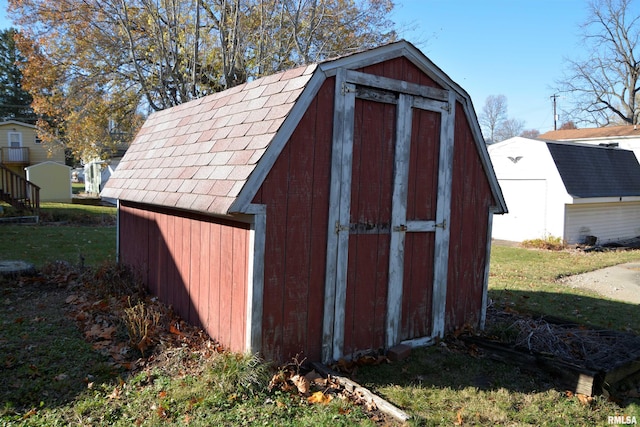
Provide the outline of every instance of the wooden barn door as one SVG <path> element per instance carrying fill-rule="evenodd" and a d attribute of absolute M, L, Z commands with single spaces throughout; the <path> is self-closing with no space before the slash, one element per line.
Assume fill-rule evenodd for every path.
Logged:
<path fill-rule="evenodd" d="M 405 93 L 406 85 L 394 80 L 377 78 L 374 83 L 364 74 L 339 70 L 334 129 L 331 199 L 329 218 L 327 273 L 323 335 L 323 358 L 325 362 L 364 351 L 390 347 L 404 340 L 429 338 L 440 333 L 439 317 L 444 317 L 448 244 L 447 222 L 449 213 L 450 183 L 448 176 L 453 133 L 449 94 L 444 91 L 414 85 L 412 93 Z M 425 94 L 440 98 L 431 100 Z"/>

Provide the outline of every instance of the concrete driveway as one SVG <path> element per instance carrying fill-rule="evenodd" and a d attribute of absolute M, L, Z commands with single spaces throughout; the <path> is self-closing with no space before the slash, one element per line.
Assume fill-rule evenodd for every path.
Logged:
<path fill-rule="evenodd" d="M 640 262 L 633 262 L 619 265 L 564 278 L 559 281 L 576 288 L 588 289 L 606 297 L 627 303 L 640 304 Z"/>

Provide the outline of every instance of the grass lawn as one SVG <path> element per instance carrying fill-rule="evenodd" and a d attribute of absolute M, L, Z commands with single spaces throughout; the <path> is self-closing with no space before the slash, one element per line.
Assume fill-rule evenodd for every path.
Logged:
<path fill-rule="evenodd" d="M 615 251 L 586 253 L 579 251 L 550 251 L 494 246 L 492 250 L 489 286 L 489 296 L 497 305 L 519 311 L 564 318 L 582 324 L 634 332 L 640 335 L 640 319 L 636 305 L 609 300 L 589 291 L 563 286 L 557 279 L 622 263 L 640 260 L 640 251 Z"/>
<path fill-rule="evenodd" d="M 87 266 L 96 266 L 105 261 L 115 260 L 116 242 L 116 236 L 115 217 L 116 211 L 114 207 L 56 203 L 43 203 L 41 207 L 40 218 L 41 223 L 37 225 L 20 225 L 4 224 L 0 225 L 0 260 L 23 260 L 34 264 L 37 268 L 41 268 L 45 263 L 62 260 L 75 264 L 83 263 Z M 46 225 L 52 223 L 56 225 Z"/>
<path fill-rule="evenodd" d="M 2 280 L 0 286 L 0 424 L 34 426 L 65 425 L 119 426 L 210 425 L 252 425 L 317 426 L 386 425 L 368 415 L 364 408 L 336 398 L 328 404 L 311 404 L 296 392 L 267 387 L 274 371 L 268 364 L 251 356 L 195 350 L 185 344 L 177 347 L 159 345 L 153 355 L 138 359 L 138 369 L 131 371 L 114 366 L 100 349 L 108 348 L 105 340 L 127 340 L 127 322 L 120 312 L 120 320 L 109 324 L 109 307 L 127 297 L 107 294 L 95 302 L 88 301 L 72 315 L 76 322 L 96 321 L 91 329 L 78 330 L 68 316 L 68 301 L 80 301 L 78 283 L 58 286 L 39 281 L 16 284 Z M 640 399 L 632 397 L 615 403 L 600 396 L 587 401 L 557 388 L 555 379 L 550 375 L 498 362 L 452 338 L 431 347 L 413 350 L 409 359 L 391 364 L 358 367 L 352 378 L 411 414 L 409 425 L 435 425 L 576 426 L 608 425 L 608 416 L 628 415 L 640 420 Z M 513 312 L 566 318 L 581 323 L 640 333 L 640 319 L 636 306 L 602 298 L 592 293 L 563 286 L 556 278 L 640 259 L 640 251 L 587 253 L 566 250 L 557 252 L 493 246 L 488 296 L 495 307 Z M 52 260 L 66 260 L 76 266 L 81 253 L 87 266 L 98 266 L 115 256 L 114 208 L 49 205 L 42 209 L 55 225 L 21 226 L 0 225 L 0 259 L 23 259 L 40 266 Z M 85 282 L 103 290 L 108 287 L 91 278 Z M 120 350 L 137 359 L 143 355 L 124 347 Z M 100 336 L 98 343 L 86 343 L 87 334 Z M 102 273 L 101 280 L 120 277 Z M 73 275 L 56 274 L 67 279 Z"/>
<path fill-rule="evenodd" d="M 390 365 L 360 368 L 357 380 L 412 414 L 417 425 L 593 426 L 608 424 L 608 416 L 625 415 L 634 416 L 640 422 L 640 399 L 634 398 L 616 404 L 600 396 L 586 403 L 579 398 L 556 388 L 554 378 L 550 375 L 529 372 L 523 367 L 501 363 L 478 355 L 453 343 L 444 342 L 440 345 L 414 350 L 408 360 Z M 561 277 L 640 259 L 640 251 L 589 253 L 570 251 L 556 252 L 497 246 L 493 245 L 489 289 L 489 296 L 498 307 L 516 312 L 547 315 L 569 319 L 585 325 L 597 325 L 640 334 L 640 318 L 637 305 L 604 299 L 593 293 L 563 286 L 555 280 Z"/>
<path fill-rule="evenodd" d="M 84 192 L 85 188 L 85 184 L 82 182 L 78 183 L 74 182 L 71 184 L 72 190 L 72 194 L 79 194 Z"/>

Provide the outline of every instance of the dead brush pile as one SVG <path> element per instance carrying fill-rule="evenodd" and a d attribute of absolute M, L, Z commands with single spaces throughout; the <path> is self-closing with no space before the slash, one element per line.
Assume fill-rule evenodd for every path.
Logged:
<path fill-rule="evenodd" d="M 583 366 L 589 369 L 599 370 L 604 366 L 615 362 L 615 358 L 624 355 L 634 354 L 640 351 L 640 338 L 632 334 L 614 330 L 591 328 L 556 319 L 545 317 L 533 317 L 505 311 L 499 311 L 491 307 L 487 312 L 487 321 L 489 334 L 503 342 L 508 342 L 519 348 L 533 353 L 548 354 L 573 364 Z"/>

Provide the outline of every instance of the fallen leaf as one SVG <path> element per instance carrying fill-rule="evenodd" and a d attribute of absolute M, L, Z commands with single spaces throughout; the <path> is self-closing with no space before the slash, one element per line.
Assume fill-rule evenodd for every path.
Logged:
<path fill-rule="evenodd" d="M 121 395 L 121 390 L 119 387 L 115 387 L 113 391 L 107 397 L 110 399 L 119 399 Z"/>
<path fill-rule="evenodd" d="M 309 398 L 308 396 L 307 401 L 312 404 L 322 404 L 326 405 L 327 404 L 332 400 L 332 396 L 330 395 L 326 395 L 321 391 L 320 391 L 313 393 Z"/>
<path fill-rule="evenodd" d="M 292 377 L 291 376 L 291 380 L 301 394 L 307 394 L 309 391 L 310 386 L 309 382 L 305 376 L 302 376 L 297 374 Z"/>
<path fill-rule="evenodd" d="M 92 348 L 97 351 L 106 349 L 112 345 L 112 341 L 110 340 L 102 340 L 104 341 L 99 341 L 92 343 Z"/>
<path fill-rule="evenodd" d="M 104 327 L 98 324 L 94 324 L 89 330 L 85 332 L 85 335 L 90 338 L 92 338 L 108 340 L 112 339 L 117 329 L 116 327 Z"/>
<path fill-rule="evenodd" d="M 585 395 L 585 394 L 578 393 L 575 395 L 579 398 L 578 399 L 583 405 L 588 406 L 593 402 L 593 398 L 590 396 Z"/>
<path fill-rule="evenodd" d="M 170 325 L 169 329 L 170 333 L 177 335 L 183 335 L 183 334 L 174 324 L 170 324 Z"/>
<path fill-rule="evenodd" d="M 161 405 L 157 407 L 156 411 L 159 417 L 163 419 L 166 419 L 167 417 L 167 413 L 165 408 Z"/>
<path fill-rule="evenodd" d="M 459 410 L 457 413 L 456 418 L 456 422 L 455 420 L 454 425 L 462 425 L 463 423 L 463 419 L 461 414 L 462 410 Z"/>
<path fill-rule="evenodd" d="M 36 410 L 37 409 L 33 408 L 31 410 L 25 413 L 22 417 L 22 419 L 26 419 L 31 417 L 32 416 L 36 414 Z"/>

